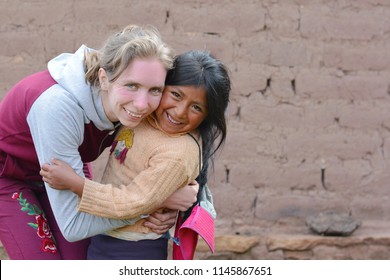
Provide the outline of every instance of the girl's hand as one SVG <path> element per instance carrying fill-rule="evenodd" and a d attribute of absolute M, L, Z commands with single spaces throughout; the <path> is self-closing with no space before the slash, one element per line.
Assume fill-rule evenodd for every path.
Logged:
<path fill-rule="evenodd" d="M 44 182 L 48 183 L 51 187 L 60 190 L 70 190 L 81 196 L 84 184 L 84 178 L 80 176 L 66 163 L 62 161 L 57 159 L 53 159 L 51 164 L 46 163 L 42 165 L 40 173 L 42 177 Z"/>
<path fill-rule="evenodd" d="M 197 194 L 199 189 L 199 185 L 195 180 L 188 185 L 178 190 L 174 193 L 163 203 L 162 208 L 165 208 L 163 212 L 156 212 L 150 215 L 146 220 L 148 220 L 143 224 L 147 227 L 151 228 L 153 232 L 159 234 L 163 234 L 175 225 L 177 213 L 177 210 L 182 211 L 186 211 L 195 203 L 197 199 Z"/>
<path fill-rule="evenodd" d="M 176 210 L 183 211 L 183 212 L 187 210 L 195 203 L 197 199 L 197 194 L 199 189 L 199 185 L 195 180 L 188 185 L 184 187 L 179 189 L 164 201 L 161 207 Z"/>

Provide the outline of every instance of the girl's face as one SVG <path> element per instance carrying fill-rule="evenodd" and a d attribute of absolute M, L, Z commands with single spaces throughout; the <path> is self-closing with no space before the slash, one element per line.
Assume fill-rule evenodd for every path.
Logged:
<path fill-rule="evenodd" d="M 206 117 L 208 113 L 206 92 L 203 87 L 187 86 L 166 86 L 159 106 L 155 112 L 159 125 L 165 132 L 173 134 L 178 133 L 187 133 L 197 128 Z"/>
<path fill-rule="evenodd" d="M 143 119 L 154 111 L 158 107 L 164 87 L 165 79 L 167 71 L 161 62 L 156 58 L 151 58 L 147 59 L 135 58 L 114 82 L 109 82 L 106 71 L 102 67 L 99 71 L 99 80 L 103 91 L 107 91 L 103 95 L 103 106 L 106 114 L 110 121 L 114 122 L 119 121 L 122 125 L 133 128 L 139 124 Z"/>

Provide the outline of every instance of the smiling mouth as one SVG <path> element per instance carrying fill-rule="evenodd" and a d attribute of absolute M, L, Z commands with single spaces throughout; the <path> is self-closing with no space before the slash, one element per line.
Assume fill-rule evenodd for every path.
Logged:
<path fill-rule="evenodd" d="M 132 117 L 136 118 L 140 118 L 144 115 L 142 114 L 137 114 L 130 111 L 125 108 L 124 107 L 125 112 L 128 112 L 126 113 Z"/>
<path fill-rule="evenodd" d="M 175 120 L 167 113 L 166 112 L 167 118 L 169 121 L 170 122 L 176 125 L 178 125 L 182 123 Z"/>

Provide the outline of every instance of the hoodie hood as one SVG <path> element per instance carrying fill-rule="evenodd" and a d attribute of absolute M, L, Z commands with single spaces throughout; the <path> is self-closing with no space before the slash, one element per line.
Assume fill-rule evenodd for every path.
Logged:
<path fill-rule="evenodd" d="M 112 129 L 113 125 L 106 115 L 103 108 L 102 99 L 98 89 L 91 87 L 89 83 L 87 83 L 85 79 L 84 62 L 85 53 L 95 51 L 83 45 L 73 54 L 71 53 L 63 53 L 48 62 L 48 69 L 53 79 L 69 94 L 75 99 L 83 110 L 86 123 L 93 122 L 99 130 Z"/>

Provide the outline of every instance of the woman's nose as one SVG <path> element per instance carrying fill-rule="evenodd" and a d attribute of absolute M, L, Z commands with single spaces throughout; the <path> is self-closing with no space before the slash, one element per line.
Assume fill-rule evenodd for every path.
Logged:
<path fill-rule="evenodd" d="M 133 102 L 134 107 L 140 112 L 141 112 L 145 111 L 148 107 L 149 100 L 149 96 L 148 96 L 147 92 L 141 91 L 143 92 L 139 92 L 134 99 Z"/>

